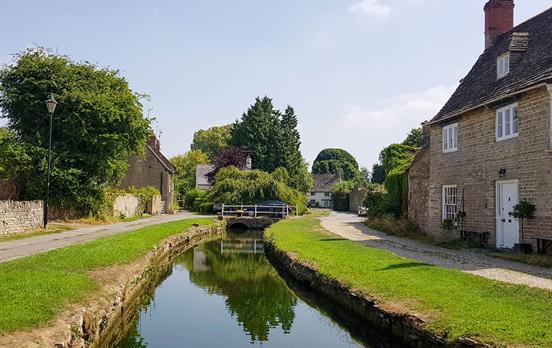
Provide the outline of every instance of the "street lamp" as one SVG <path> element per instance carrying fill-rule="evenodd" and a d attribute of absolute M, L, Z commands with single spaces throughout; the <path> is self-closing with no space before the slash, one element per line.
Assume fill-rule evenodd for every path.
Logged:
<path fill-rule="evenodd" d="M 44 207 L 44 227 L 46 230 L 48 223 L 48 210 L 50 187 L 51 160 L 52 135 L 52 131 L 53 115 L 57 105 L 57 101 L 54 99 L 53 94 L 50 94 L 50 97 L 45 101 L 48 112 L 50 117 L 49 130 L 48 160 L 47 174 L 46 189 L 46 197 Z"/>

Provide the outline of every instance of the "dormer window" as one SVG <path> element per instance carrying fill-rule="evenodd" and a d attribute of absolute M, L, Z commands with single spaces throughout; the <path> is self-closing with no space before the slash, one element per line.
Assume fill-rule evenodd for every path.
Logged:
<path fill-rule="evenodd" d="M 497 79 L 503 78 L 503 77 L 507 76 L 510 70 L 510 55 L 511 54 L 507 53 L 497 58 Z"/>

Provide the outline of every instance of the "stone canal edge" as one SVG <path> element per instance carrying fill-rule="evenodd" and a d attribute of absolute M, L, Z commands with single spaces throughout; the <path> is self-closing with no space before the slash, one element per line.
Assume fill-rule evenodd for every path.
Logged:
<path fill-rule="evenodd" d="M 379 329 L 382 333 L 390 335 L 408 347 L 493 347 L 470 338 L 460 338 L 452 342 L 447 342 L 443 336 L 429 330 L 425 325 L 424 320 L 412 314 L 398 312 L 386 309 L 379 305 L 378 300 L 356 292 L 336 280 L 325 277 L 312 266 L 300 261 L 292 254 L 278 249 L 269 240 L 265 240 L 265 254 L 273 265 L 303 286 L 348 311 L 353 315 Z"/>
<path fill-rule="evenodd" d="M 134 323 L 144 298 L 153 292 L 162 278 L 171 268 L 173 258 L 179 254 L 206 241 L 222 236 L 226 229 L 224 220 L 208 226 L 194 226 L 179 234 L 170 237 L 164 240 L 148 253 L 135 262 L 129 264 L 112 266 L 88 273 L 100 286 L 98 293 L 82 302 L 71 306 L 55 319 L 50 325 L 27 332 L 18 332 L 0 337 L 0 346 L 27 347 L 88 348 L 103 347 L 120 339 Z"/>

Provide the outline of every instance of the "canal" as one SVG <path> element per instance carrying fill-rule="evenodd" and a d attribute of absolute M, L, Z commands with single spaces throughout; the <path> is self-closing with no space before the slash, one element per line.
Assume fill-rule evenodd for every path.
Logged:
<path fill-rule="evenodd" d="M 130 328 L 119 341 L 109 345 L 122 348 L 139 347 L 358 347 L 387 347 L 393 345 L 376 336 L 372 330 L 328 304 L 321 303 L 313 295 L 290 282 L 286 282 L 264 255 L 262 233 L 245 232 L 238 234 L 231 233 L 222 239 L 199 245 L 175 258 L 173 265 L 156 289 L 146 299 Z"/>

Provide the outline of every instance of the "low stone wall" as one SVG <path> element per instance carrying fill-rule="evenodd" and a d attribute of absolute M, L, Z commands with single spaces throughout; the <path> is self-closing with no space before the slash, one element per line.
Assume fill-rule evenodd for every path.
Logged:
<path fill-rule="evenodd" d="M 133 217 L 139 215 L 144 212 L 140 210 L 143 208 L 138 197 L 134 195 L 130 194 L 118 196 L 114 199 L 113 209 L 114 207 L 114 215 L 117 217 L 121 216 L 128 217 Z"/>
<path fill-rule="evenodd" d="M 463 338 L 451 343 L 444 338 L 432 332 L 426 328 L 422 319 L 416 316 L 404 313 L 393 312 L 380 306 L 377 300 L 350 289 L 335 280 L 329 279 L 320 274 L 313 267 L 301 262 L 290 255 L 276 248 L 267 240 L 265 246 L 265 253 L 271 262 L 279 269 L 312 291 L 322 296 L 347 310 L 352 314 L 380 328 L 382 333 L 390 335 L 401 341 L 405 347 L 442 347 L 446 346 L 459 347 L 491 347 L 467 338 Z"/>
<path fill-rule="evenodd" d="M 31 229 L 39 228 L 43 226 L 43 219 L 44 215 L 43 208 L 43 201 L 0 201 L 0 235 L 16 234 Z"/>

